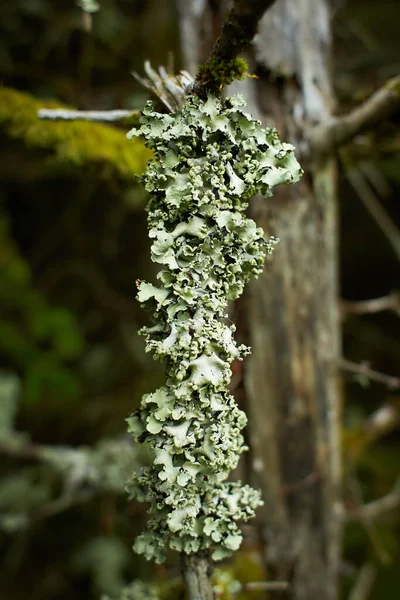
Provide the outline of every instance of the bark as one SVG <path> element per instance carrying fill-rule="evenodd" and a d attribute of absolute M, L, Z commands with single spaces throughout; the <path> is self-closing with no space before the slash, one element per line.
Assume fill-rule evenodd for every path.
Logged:
<path fill-rule="evenodd" d="M 284 186 L 269 200 L 255 199 L 251 210 L 254 217 L 267 234 L 279 237 L 281 241 L 262 277 L 250 288 L 246 302 L 248 341 L 253 349 L 245 367 L 252 473 L 250 483 L 261 486 L 265 505 L 260 512 L 260 524 L 264 540 L 266 569 L 271 579 L 290 582 L 289 591 L 274 592 L 274 598 L 297 600 L 335 600 L 337 596 L 342 524 L 340 491 L 341 475 L 339 440 L 340 413 L 338 383 L 336 377 L 340 343 L 337 279 L 337 223 L 335 162 L 328 156 L 312 156 L 307 133 L 311 127 L 329 121 L 334 107 L 329 67 L 331 46 L 328 0 L 278 0 L 261 21 L 254 45 L 256 60 L 268 77 L 243 82 L 241 90 L 264 122 L 278 128 L 281 139 L 296 144 L 305 172 L 302 181 L 295 186 Z"/>
<path fill-rule="evenodd" d="M 253 354 L 247 364 L 248 411 L 254 481 L 261 486 L 265 503 L 262 515 L 267 570 L 277 579 L 288 580 L 291 584 L 290 595 L 283 593 L 281 597 L 299 600 L 334 600 L 337 596 L 341 539 L 339 417 L 339 398 L 335 366 L 339 356 L 339 320 L 337 304 L 337 237 L 336 172 L 334 160 L 312 156 L 307 162 L 302 162 L 305 173 L 301 182 L 292 188 L 285 186 L 268 201 L 257 201 L 252 207 L 253 215 L 267 233 L 279 237 L 281 241 L 262 278 L 252 286 L 247 299 L 249 339 Z M 293 142 L 304 156 L 309 155 L 307 144 L 307 128 L 329 119 L 333 107 L 329 65 L 331 40 L 327 0 L 280 0 L 262 20 L 255 46 L 258 60 L 275 78 L 275 84 L 263 83 L 260 91 L 262 115 L 279 129 L 281 138 Z"/>
<path fill-rule="evenodd" d="M 182 554 L 182 568 L 188 596 L 188 600 L 214 600 L 215 597 L 209 576 L 210 566 L 209 559 L 200 555 L 190 555 Z"/>

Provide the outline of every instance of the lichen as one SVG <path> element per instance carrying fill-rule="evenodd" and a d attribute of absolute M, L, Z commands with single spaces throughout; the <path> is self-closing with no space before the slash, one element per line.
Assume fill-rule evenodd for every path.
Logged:
<path fill-rule="evenodd" d="M 124 132 L 112 127 L 98 123 L 49 121 L 39 120 L 37 111 L 42 108 L 62 108 L 60 104 L 36 99 L 29 95 L 6 87 L 0 87 L 0 131 L 9 138 L 22 141 L 26 147 L 49 152 L 43 158 L 43 172 L 54 173 L 74 171 L 83 167 L 95 166 L 98 178 L 116 177 L 128 183 L 136 182 L 136 177 L 143 172 L 151 154 L 138 139 L 133 149 L 127 144 Z"/>
<path fill-rule="evenodd" d="M 261 128 L 260 123 L 243 111 L 244 101 L 241 95 L 226 99 L 223 103 L 211 96 L 204 102 L 196 97 L 188 98 L 181 111 L 173 114 L 157 114 L 150 102 L 143 112 L 140 129 L 131 131 L 130 136 L 142 136 L 155 155 L 142 179 L 151 196 L 148 219 L 153 261 L 164 266 L 158 275 L 160 286 L 138 281 L 138 298 L 143 306 L 153 312 L 154 324 L 142 331 L 146 339 L 146 350 L 152 352 L 156 359 L 165 360 L 167 380 L 164 386 L 143 397 L 140 409 L 128 418 L 129 430 L 136 440 L 148 444 L 155 455 L 153 465 L 132 476 L 128 489 L 133 498 L 150 503 L 147 531 L 138 537 L 134 547 L 136 551 L 159 562 L 163 561 L 167 550 L 172 549 L 190 554 L 209 549 L 214 560 L 222 559 L 238 548 L 242 538 L 237 521 L 250 519 L 261 502 L 259 492 L 240 482 L 226 482 L 229 474 L 237 465 L 242 452 L 246 450 L 241 432 L 246 423 L 246 417 L 227 390 L 231 375 L 230 364 L 235 359 L 241 360 L 250 350 L 246 347 L 237 345 L 233 337 L 235 328 L 226 315 L 227 302 L 239 297 L 246 283 L 261 273 L 266 255 L 272 252 L 276 239 L 265 240 L 263 232 L 245 213 L 250 197 L 259 191 L 268 197 L 276 184 L 296 181 L 301 172 L 291 145 L 281 143 L 275 130 Z"/>

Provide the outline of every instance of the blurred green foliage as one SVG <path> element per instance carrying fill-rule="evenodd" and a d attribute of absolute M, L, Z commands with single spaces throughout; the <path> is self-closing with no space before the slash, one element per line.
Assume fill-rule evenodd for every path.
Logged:
<path fill-rule="evenodd" d="M 21 375 L 24 399 L 29 402 L 37 402 L 51 392 L 59 400 L 75 398 L 81 393 L 81 387 L 78 375 L 68 364 L 81 355 L 84 343 L 77 321 L 72 312 L 64 308 L 50 306 L 39 292 L 33 287 L 31 271 L 29 265 L 19 253 L 10 235 L 6 214 L 0 214 L 0 355 L 4 364 L 13 366 Z"/>

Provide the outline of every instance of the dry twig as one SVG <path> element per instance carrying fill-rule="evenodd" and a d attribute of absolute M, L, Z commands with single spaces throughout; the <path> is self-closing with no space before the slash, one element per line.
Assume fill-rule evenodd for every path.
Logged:
<path fill-rule="evenodd" d="M 362 315 L 365 314 L 372 314 L 385 311 L 392 311 L 400 316 L 400 293 L 397 291 L 393 291 L 388 295 L 368 300 L 360 301 L 353 301 L 341 300 L 341 307 L 342 317 L 345 317 L 350 314 Z"/>
<path fill-rule="evenodd" d="M 399 389 L 400 387 L 400 378 L 382 373 L 374 370 L 369 367 L 368 364 L 362 363 L 357 363 L 346 359 L 342 359 L 338 361 L 338 366 L 342 369 L 359 375 L 365 377 L 370 380 L 382 383 L 392 390 Z"/>
<path fill-rule="evenodd" d="M 84 111 L 65 109 L 40 109 L 37 116 L 41 119 L 77 121 L 89 121 L 112 122 L 117 122 L 136 115 L 140 115 L 140 111 L 136 110 L 124 110 Z"/>
<path fill-rule="evenodd" d="M 340 116 L 334 117 L 327 122 L 322 123 L 313 128 L 309 136 L 310 145 L 314 152 L 318 154 L 327 154 L 350 141 L 357 135 L 368 130 L 372 129 L 378 124 L 391 116 L 394 112 L 400 108 L 400 76 L 396 76 L 388 81 L 367 100 L 347 114 Z"/>

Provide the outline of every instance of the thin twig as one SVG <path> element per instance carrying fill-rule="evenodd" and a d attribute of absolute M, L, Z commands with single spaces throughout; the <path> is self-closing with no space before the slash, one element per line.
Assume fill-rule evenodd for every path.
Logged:
<path fill-rule="evenodd" d="M 400 292 L 394 291 L 387 295 L 373 299 L 361 301 L 355 301 L 341 300 L 341 308 L 342 316 L 346 317 L 349 314 L 363 315 L 364 314 L 372 314 L 385 311 L 392 311 L 400 316 Z"/>
<path fill-rule="evenodd" d="M 395 223 L 383 207 L 379 199 L 367 181 L 364 174 L 358 169 L 353 167 L 346 167 L 346 176 L 361 200 L 389 242 L 400 261 L 400 231 Z"/>
<path fill-rule="evenodd" d="M 385 515 L 389 512 L 396 509 L 400 506 L 400 476 L 396 481 L 391 491 L 383 497 L 352 509 L 348 511 L 348 518 L 352 520 L 356 519 L 368 522 L 374 521 Z"/>
<path fill-rule="evenodd" d="M 132 116 L 139 115 L 141 111 L 135 110 L 117 110 L 95 111 L 84 111 L 64 109 L 40 109 L 37 116 L 41 119 L 79 121 L 117 122 Z"/>
<path fill-rule="evenodd" d="M 368 419 L 363 423 L 362 428 L 367 437 L 367 442 L 371 443 L 376 441 L 383 436 L 394 430 L 400 423 L 400 412 L 396 405 L 388 403 L 384 404 L 378 409 L 369 415 Z"/>
<path fill-rule="evenodd" d="M 258 590 L 263 591 L 279 591 L 286 590 L 290 588 L 289 582 L 283 581 L 261 581 L 259 582 L 253 582 L 243 583 L 241 587 L 241 591 L 254 591 Z"/>
<path fill-rule="evenodd" d="M 310 144 L 314 152 L 321 154 L 326 154 L 339 147 L 347 143 L 357 135 L 373 128 L 378 124 L 389 118 L 394 112 L 400 108 L 400 76 L 396 76 L 387 82 L 367 100 L 347 114 L 342 116 L 334 117 L 328 122 L 317 125 L 311 131 L 309 135 Z"/>
<path fill-rule="evenodd" d="M 382 373 L 374 370 L 370 368 L 367 364 L 363 363 L 357 363 L 343 358 L 338 361 L 338 366 L 342 369 L 362 376 L 372 381 L 375 381 L 379 383 L 382 383 L 392 390 L 399 389 L 400 387 L 400 378 Z"/>
<path fill-rule="evenodd" d="M 348 600 L 367 600 L 371 593 L 374 583 L 375 583 L 377 571 L 375 566 L 371 563 L 366 563 L 360 570 L 357 580 L 354 585 L 350 593 Z"/>

